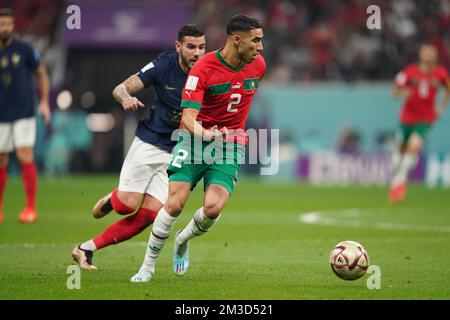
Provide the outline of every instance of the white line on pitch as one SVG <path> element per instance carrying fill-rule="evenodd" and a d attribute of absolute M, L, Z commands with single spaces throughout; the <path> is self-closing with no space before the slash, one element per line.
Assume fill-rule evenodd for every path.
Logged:
<path fill-rule="evenodd" d="M 74 246 L 77 244 L 75 243 L 0 243 L 0 249 L 3 248 L 25 248 L 29 249 L 38 248 L 50 248 L 61 247 Z M 140 241 L 138 242 L 126 242 L 120 243 L 120 246 L 137 247 L 142 247 L 146 248 L 147 242 Z"/>
<path fill-rule="evenodd" d="M 450 226 L 415 225 L 400 223 L 376 222 L 370 222 L 358 220 L 356 219 L 361 216 L 362 210 L 358 209 L 346 209 L 342 210 L 338 210 L 318 212 L 309 212 L 300 214 L 299 219 L 300 222 L 306 224 L 311 224 L 331 226 L 342 226 L 356 228 L 360 227 L 389 230 L 403 230 L 429 232 L 443 232 L 450 233 Z M 339 218 L 324 216 L 328 213 L 339 216 Z M 342 219 L 344 218 L 351 218 L 349 219 Z"/>

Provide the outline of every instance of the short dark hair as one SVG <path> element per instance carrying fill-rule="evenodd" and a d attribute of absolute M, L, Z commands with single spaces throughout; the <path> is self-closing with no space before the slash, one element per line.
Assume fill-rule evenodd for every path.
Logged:
<path fill-rule="evenodd" d="M 205 36 L 204 35 L 205 33 L 204 32 L 201 28 L 193 24 L 187 24 L 189 25 L 185 25 L 179 29 L 178 36 L 178 41 L 181 42 L 183 41 L 186 36 L 199 37 Z"/>
<path fill-rule="evenodd" d="M 1 17 L 7 16 L 14 17 L 14 13 L 12 9 L 8 8 L 0 8 L 0 17 Z"/>
<path fill-rule="evenodd" d="M 232 35 L 233 33 L 245 31 L 245 32 L 250 31 L 253 29 L 263 28 L 260 22 L 255 18 L 240 14 L 237 15 L 233 16 L 228 23 L 226 27 L 227 36 L 228 35 Z"/>

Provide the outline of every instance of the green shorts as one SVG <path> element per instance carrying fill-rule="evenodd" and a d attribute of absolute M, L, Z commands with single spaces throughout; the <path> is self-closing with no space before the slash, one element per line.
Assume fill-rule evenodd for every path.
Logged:
<path fill-rule="evenodd" d="M 411 125 L 401 124 L 400 127 L 401 139 L 401 143 L 402 145 L 406 144 L 410 137 L 412 133 L 416 133 L 417 134 L 425 141 L 427 137 L 432 126 L 430 124 L 420 123 L 418 124 Z"/>
<path fill-rule="evenodd" d="M 239 169 L 245 158 L 245 146 L 237 143 L 205 142 L 197 138 L 193 138 L 186 131 L 181 131 L 179 137 L 178 142 L 172 152 L 172 158 L 167 170 L 169 181 L 187 182 L 191 184 L 191 190 L 193 190 L 199 181 L 203 178 L 204 186 L 205 191 L 210 184 L 217 184 L 226 188 L 231 195 L 233 192 L 237 178 Z"/>

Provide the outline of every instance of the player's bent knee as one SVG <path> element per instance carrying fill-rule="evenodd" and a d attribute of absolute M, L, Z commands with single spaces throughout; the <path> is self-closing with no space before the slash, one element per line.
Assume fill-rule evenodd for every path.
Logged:
<path fill-rule="evenodd" d="M 139 193 L 118 191 L 117 196 L 120 201 L 128 207 L 131 208 L 136 209 L 141 203 L 143 196 L 143 195 Z"/>
<path fill-rule="evenodd" d="M 217 218 L 220 214 L 223 209 L 224 205 L 220 204 L 221 203 L 209 202 L 210 201 L 207 202 L 205 201 L 203 208 L 204 213 L 208 218 L 213 219 Z"/>
<path fill-rule="evenodd" d="M 178 200 L 171 200 L 167 202 L 165 206 L 166 211 L 172 216 L 177 216 L 180 214 L 184 207 L 184 203 L 182 201 Z"/>
<path fill-rule="evenodd" d="M 142 202 L 141 208 L 147 209 L 153 211 L 153 212 L 157 212 L 162 208 L 163 204 L 158 200 L 152 196 L 151 196 L 147 194 L 144 197 L 143 204 Z"/>
<path fill-rule="evenodd" d="M 417 144 L 411 144 L 413 145 L 409 145 L 406 149 L 405 153 L 415 154 L 419 153 L 421 149 L 421 145 Z"/>
<path fill-rule="evenodd" d="M 423 144 L 423 140 L 419 135 L 415 134 L 412 134 L 407 144 L 406 149 L 405 151 L 408 153 L 419 153 L 422 148 Z"/>
<path fill-rule="evenodd" d="M 27 148 L 20 148 L 16 149 L 16 154 L 17 158 L 21 165 L 22 164 L 28 164 L 33 162 L 34 160 L 33 149 L 31 148 L 25 147 Z"/>

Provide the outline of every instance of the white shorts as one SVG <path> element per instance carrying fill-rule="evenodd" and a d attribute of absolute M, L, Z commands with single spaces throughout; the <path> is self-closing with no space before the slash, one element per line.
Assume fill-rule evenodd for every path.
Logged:
<path fill-rule="evenodd" d="M 34 117 L 30 118 L 20 119 L 13 122 L 0 123 L 0 153 L 8 153 L 18 148 L 25 147 L 33 147 L 35 143 L 36 139 L 36 119 Z"/>
<path fill-rule="evenodd" d="M 171 154 L 151 144 L 144 142 L 137 137 L 135 137 L 123 164 L 120 175 L 119 190 L 126 192 L 133 192 L 151 195 L 163 204 L 165 203 L 168 197 L 168 177 L 166 170 L 171 158 Z"/>

